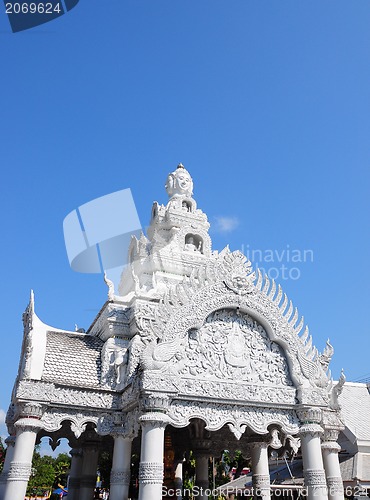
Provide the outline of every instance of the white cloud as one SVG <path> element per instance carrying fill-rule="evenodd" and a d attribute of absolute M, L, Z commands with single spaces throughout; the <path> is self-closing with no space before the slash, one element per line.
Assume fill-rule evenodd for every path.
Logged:
<path fill-rule="evenodd" d="M 217 216 L 219 217 L 215 217 L 215 223 L 213 224 L 213 228 L 216 232 L 223 233 L 229 233 L 235 230 L 239 225 L 239 221 L 237 217 L 221 216 Z"/>

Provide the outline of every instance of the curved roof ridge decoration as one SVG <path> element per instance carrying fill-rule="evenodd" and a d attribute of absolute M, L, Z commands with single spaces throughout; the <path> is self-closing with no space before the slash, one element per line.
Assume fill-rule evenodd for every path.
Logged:
<path fill-rule="evenodd" d="M 41 380 L 44 364 L 46 352 L 47 332 L 53 332 L 61 334 L 71 334 L 79 336 L 84 335 L 80 332 L 70 331 L 56 328 L 46 324 L 38 317 L 35 311 L 35 297 L 34 292 L 31 288 L 29 303 L 22 317 L 24 329 L 21 355 L 18 376 L 19 379 L 24 379 Z"/>

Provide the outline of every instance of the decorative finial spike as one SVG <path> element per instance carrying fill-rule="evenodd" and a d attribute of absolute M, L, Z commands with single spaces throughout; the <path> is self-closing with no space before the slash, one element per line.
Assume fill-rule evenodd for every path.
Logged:
<path fill-rule="evenodd" d="M 177 169 L 182 168 L 184 169 L 185 168 L 183 164 L 181 163 L 180 162 L 177 166 Z"/>
<path fill-rule="evenodd" d="M 104 271 L 104 280 L 106 284 L 108 287 L 108 299 L 113 301 L 115 292 L 114 288 L 114 284 L 107 276 L 107 274 L 105 270 Z"/>

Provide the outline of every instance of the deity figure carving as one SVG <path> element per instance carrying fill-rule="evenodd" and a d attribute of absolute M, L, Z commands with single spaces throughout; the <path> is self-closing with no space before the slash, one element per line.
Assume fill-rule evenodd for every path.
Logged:
<path fill-rule="evenodd" d="M 169 197 L 179 197 L 179 196 L 191 198 L 193 193 L 193 182 L 191 177 L 189 173 L 181 163 L 180 163 L 175 171 L 168 175 L 165 187 Z"/>
<path fill-rule="evenodd" d="M 186 251 L 197 252 L 201 252 L 202 244 L 202 243 L 200 240 L 197 246 L 196 243 L 195 238 L 191 235 L 190 235 L 186 237 L 184 249 Z"/>
<path fill-rule="evenodd" d="M 127 368 L 128 360 L 128 349 L 123 348 L 114 350 L 113 355 L 113 359 L 111 365 L 114 367 L 116 379 L 115 378 L 116 386 L 121 386 L 125 380 Z"/>
<path fill-rule="evenodd" d="M 101 355 L 102 367 L 102 372 L 101 379 L 102 383 L 105 387 L 114 388 L 120 390 L 123 386 L 127 378 L 127 370 L 129 355 L 128 342 L 125 340 L 117 338 L 109 338 L 103 347 Z"/>
<path fill-rule="evenodd" d="M 190 206 L 186 201 L 182 201 L 182 205 L 181 205 L 183 210 L 187 212 L 190 212 L 191 211 L 191 207 Z"/>
<path fill-rule="evenodd" d="M 203 325 L 198 329 L 192 329 L 182 338 L 160 343 L 153 342 L 148 345 L 141 356 L 141 366 L 147 370 L 158 370 L 169 373 L 176 373 L 188 377 L 200 377 L 204 380 L 238 380 L 248 383 L 267 386 L 284 387 L 292 386 L 288 365 L 281 347 L 276 343 L 269 339 L 266 330 L 249 315 L 232 309 L 220 309 L 210 314 Z"/>

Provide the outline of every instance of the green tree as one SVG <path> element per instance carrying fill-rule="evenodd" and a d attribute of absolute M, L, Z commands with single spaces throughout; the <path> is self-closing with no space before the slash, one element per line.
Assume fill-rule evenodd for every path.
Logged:
<path fill-rule="evenodd" d="M 46 456 L 42 457 L 38 451 L 35 451 L 33 456 L 32 465 L 32 469 L 31 476 L 28 483 L 27 491 L 27 495 L 42 495 L 44 491 L 51 490 L 54 482 L 55 477 L 54 460 L 52 457 Z"/>
<path fill-rule="evenodd" d="M 43 495 L 44 492 L 51 490 L 60 484 L 64 486 L 66 485 L 67 478 L 70 467 L 71 458 L 66 454 L 59 454 L 56 458 L 46 455 L 42 457 L 37 449 L 33 454 L 32 471 L 27 490 L 27 495 Z"/>
<path fill-rule="evenodd" d="M 54 487 L 58 487 L 59 484 L 66 486 L 67 482 L 67 478 L 70 470 L 71 458 L 68 454 L 64 453 L 58 455 L 54 460 L 54 466 L 55 474 Z"/>

